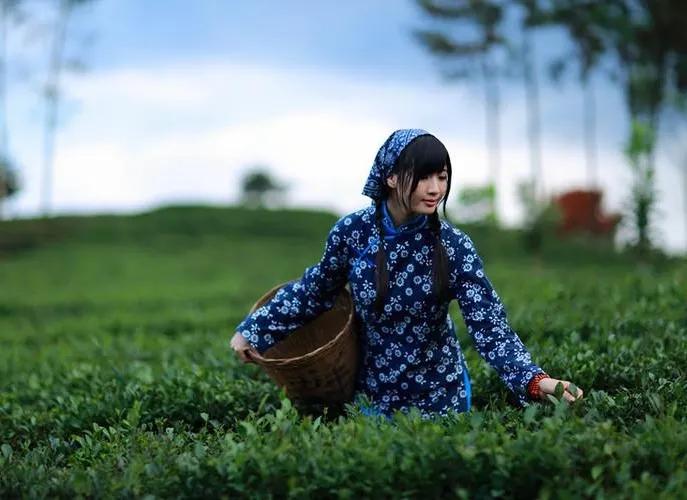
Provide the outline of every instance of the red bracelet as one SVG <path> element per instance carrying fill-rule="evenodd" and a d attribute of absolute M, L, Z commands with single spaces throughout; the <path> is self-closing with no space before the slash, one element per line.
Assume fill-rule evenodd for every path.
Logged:
<path fill-rule="evenodd" d="M 528 384 L 527 388 L 527 392 L 531 400 L 536 400 L 540 399 L 539 394 L 540 390 L 539 389 L 539 382 L 543 379 L 551 377 L 543 371 L 533 377 Z"/>

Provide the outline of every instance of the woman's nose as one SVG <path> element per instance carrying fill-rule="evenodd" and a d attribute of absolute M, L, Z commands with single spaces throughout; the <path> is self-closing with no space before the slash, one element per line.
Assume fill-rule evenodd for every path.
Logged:
<path fill-rule="evenodd" d="M 428 187 L 428 191 L 431 193 L 438 193 L 440 189 L 440 185 L 439 180 L 435 177 L 430 177 L 430 181 Z"/>

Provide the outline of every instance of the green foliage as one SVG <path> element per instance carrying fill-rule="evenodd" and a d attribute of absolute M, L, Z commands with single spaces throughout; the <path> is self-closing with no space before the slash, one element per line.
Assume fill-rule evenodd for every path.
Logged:
<path fill-rule="evenodd" d="M 486 225 L 497 225 L 496 204 L 496 186 L 492 183 L 481 186 L 463 187 L 460 191 L 458 198 L 459 208 L 458 207 L 459 220 L 463 222 Z"/>
<path fill-rule="evenodd" d="M 16 171 L 12 166 L 8 159 L 4 157 L 0 153 L 0 202 L 5 198 L 9 198 L 17 194 L 20 189 L 19 178 Z"/>
<path fill-rule="evenodd" d="M 630 137 L 625 147 L 624 151 L 633 173 L 633 181 L 629 203 L 629 219 L 632 225 L 631 229 L 633 236 L 632 245 L 641 256 L 645 256 L 652 250 L 652 234 L 654 230 L 654 223 L 656 204 L 658 200 L 655 184 L 655 169 L 652 159 L 655 142 L 655 135 L 653 130 L 638 120 L 633 120 Z"/>
<path fill-rule="evenodd" d="M 85 217 L 75 216 L 61 216 L 48 219 L 5 221 L 0 228 L 0 254 L 18 252 L 59 241 L 78 242 L 82 244 L 138 244 L 154 246 L 162 249 L 179 244 L 183 245 L 206 244 L 213 238 L 226 238 L 228 234 L 246 241 L 252 238 L 283 238 L 291 242 L 303 242 L 322 239 L 322 230 L 331 226 L 337 218 L 334 214 L 320 213 L 298 209 L 288 209 L 272 210 L 263 208 L 252 210 L 248 218 L 244 208 L 236 207 L 189 206 L 168 206 L 153 211 L 133 216 L 106 215 Z"/>
<path fill-rule="evenodd" d="M 277 212 L 201 207 L 171 207 L 139 216 L 58 219 L 64 231 L 59 240 L 40 241 L 28 251 L 15 251 L 0 259 L 0 463 L 0 497 L 299 497 L 420 497 L 424 498 L 557 497 L 642 498 L 660 492 L 666 498 L 681 497 L 687 486 L 687 396 L 685 392 L 687 357 L 687 264 L 671 260 L 662 267 L 637 269 L 622 256 L 602 255 L 578 247 L 567 253 L 556 247 L 535 270 L 517 249 L 517 234 L 463 226 L 482 251 L 489 276 L 507 306 L 510 320 L 539 365 L 556 378 L 575 381 L 586 395 L 575 405 L 562 401 L 533 403 L 522 411 L 508 405 L 508 393 L 495 372 L 477 355 L 463 327 L 457 332 L 473 379 L 473 411 L 424 422 L 417 412 L 395 415 L 392 422 L 361 416 L 355 407 L 307 415 L 294 406 L 255 365 L 243 365 L 228 348 L 232 331 L 258 297 L 275 283 L 296 277 L 319 258 L 334 215 L 301 211 Z M 0 222 L 0 233 L 28 234 L 35 221 Z M 461 324 L 456 304 L 450 314 Z"/>
<path fill-rule="evenodd" d="M 555 231 L 561 216 L 559 211 L 556 205 L 549 201 L 542 201 L 536 195 L 534 181 L 524 181 L 518 185 L 518 194 L 524 209 L 525 215 L 523 223 L 523 242 L 525 247 L 528 251 L 540 255 L 545 239 L 552 239 L 555 235 Z"/>
<path fill-rule="evenodd" d="M 264 167 L 256 167 L 244 175 L 241 189 L 242 203 L 248 206 L 257 206 L 262 207 L 267 205 L 270 198 L 286 190 L 286 188 L 276 182 Z"/>

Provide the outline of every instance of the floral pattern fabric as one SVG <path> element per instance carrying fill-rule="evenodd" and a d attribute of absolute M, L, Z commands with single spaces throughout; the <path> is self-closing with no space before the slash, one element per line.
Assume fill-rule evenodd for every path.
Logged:
<path fill-rule="evenodd" d="M 374 223 L 375 207 L 371 206 L 339 218 L 329 233 L 321 261 L 305 270 L 301 278 L 282 287 L 273 298 L 244 319 L 235 329 L 261 354 L 299 327 L 331 308 L 343 287 L 349 283 L 359 330 L 361 364 L 356 381 L 356 401 L 363 397 L 372 403 L 371 411 L 389 416 L 395 411 L 407 412 L 412 406 L 417 407 L 423 418 L 447 415 L 448 411 L 465 412 L 472 406 L 470 380 L 464 356 L 455 333 L 455 326 L 448 313 L 449 301 L 439 303 L 433 294 L 432 275 L 433 235 L 426 215 L 419 215 L 401 226 L 395 226 L 383 202 L 384 243 L 389 280 L 388 295 L 381 315 L 376 315 L 373 306 L 376 295 L 375 282 L 375 256 L 380 244 L 379 232 Z M 532 377 L 544 371 L 532 361 L 531 356 L 516 333 L 509 327 L 504 306 L 485 273 L 482 261 L 468 235 L 442 219 L 441 238 L 448 257 L 450 295 L 458 301 L 469 335 L 481 357 L 494 369 L 521 406 L 528 406 L 527 385 Z"/>

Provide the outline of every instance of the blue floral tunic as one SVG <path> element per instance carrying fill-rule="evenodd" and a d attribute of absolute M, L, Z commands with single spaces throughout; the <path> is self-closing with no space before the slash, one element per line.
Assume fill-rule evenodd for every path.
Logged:
<path fill-rule="evenodd" d="M 464 357 L 456 336 L 454 324 L 448 313 L 449 302 L 438 303 L 432 291 L 432 252 L 433 236 L 426 215 L 419 215 L 399 227 L 395 226 L 383 201 L 384 244 L 389 274 L 389 291 L 383 314 L 376 316 L 374 311 L 375 289 L 375 257 L 380 240 L 374 221 L 375 209 L 373 205 L 342 217 L 335 224 L 328 235 L 323 256 L 319 263 L 306 269 L 302 277 L 280 289 L 272 299 L 243 320 L 236 329 L 261 354 L 296 329 L 332 307 L 343 287 L 349 283 L 358 322 L 362 365 L 356 381 L 356 400 L 363 395 L 374 405 L 371 411 L 389 416 L 396 410 L 407 412 L 411 406 L 417 407 L 424 418 L 469 410 L 471 405 L 470 379 Z M 451 297 L 457 299 L 471 338 L 480 355 L 497 371 L 501 379 L 523 407 L 528 405 L 527 384 L 532 377 L 543 370 L 532 362 L 530 355 L 518 336 L 508 325 L 504 307 L 484 272 L 482 261 L 469 237 L 446 221 L 441 220 L 441 237 L 448 259 Z"/>

